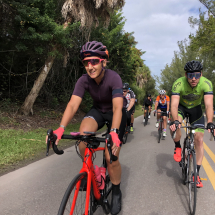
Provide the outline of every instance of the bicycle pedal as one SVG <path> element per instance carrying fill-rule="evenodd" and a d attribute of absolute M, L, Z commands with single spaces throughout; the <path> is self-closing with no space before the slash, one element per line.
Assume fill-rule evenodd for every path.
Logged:
<path fill-rule="evenodd" d="M 179 165 L 181 168 L 182 166 L 182 162 L 180 160 Z"/>

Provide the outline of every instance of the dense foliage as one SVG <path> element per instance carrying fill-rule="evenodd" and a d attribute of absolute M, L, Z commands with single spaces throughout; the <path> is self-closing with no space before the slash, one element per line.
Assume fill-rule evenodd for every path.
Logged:
<path fill-rule="evenodd" d="M 174 52 L 174 56 L 170 65 L 167 64 L 161 73 L 160 81 L 160 88 L 165 88 L 170 96 L 171 94 L 171 89 L 174 81 L 183 76 L 185 72 L 184 70 L 184 66 L 187 62 L 192 60 L 196 60 L 200 61 L 203 65 L 203 75 L 214 83 L 215 83 L 215 60 L 214 62 L 215 56 L 215 18 L 209 11 L 208 13 L 200 11 L 199 15 L 199 19 L 195 19 L 192 17 L 189 18 L 189 22 L 191 25 L 191 27 L 197 26 L 198 28 L 195 34 L 189 35 L 189 40 L 185 39 L 185 40 L 178 43 L 179 50 L 178 52 Z M 215 7 L 214 2 L 215 1 L 209 0 L 207 2 L 210 6 L 210 11 L 214 11 Z M 215 86 L 214 91 L 215 93 Z"/>
<path fill-rule="evenodd" d="M 69 100 L 75 84 L 77 80 L 85 71 L 79 57 L 80 48 L 86 41 L 85 35 L 81 31 L 79 22 L 73 22 L 66 28 L 64 28 L 61 10 L 64 1 L 54 0 L 12 0 L 5 2 L 3 1 L 0 7 L 0 22 L 3 27 L 0 31 L 0 71 L 1 79 L 0 98 L 5 100 L 9 98 L 12 101 L 19 101 L 22 103 L 30 91 L 42 68 L 47 57 L 50 56 L 56 56 L 54 64 L 37 98 L 36 102 L 42 103 L 46 101 L 45 103 L 54 108 L 61 103 L 65 103 Z M 134 85 L 135 87 L 139 68 L 146 68 L 141 57 L 145 53 L 135 47 L 137 43 L 132 33 L 125 32 L 123 29 L 125 20 L 120 11 L 116 11 L 111 15 L 109 27 L 105 27 L 104 22 L 100 21 L 98 28 L 92 28 L 89 40 L 94 40 L 103 42 L 108 48 L 110 56 L 108 67 L 109 68 L 119 73 L 123 81 Z M 141 96 L 145 95 L 146 88 L 145 87 L 146 82 L 151 81 L 151 89 L 155 85 L 154 80 L 151 76 L 149 70 L 149 75 L 144 84 L 138 91 Z M 91 104 L 87 95 L 83 103 L 85 108 Z M 58 48 L 54 51 L 52 49 L 55 45 Z"/>

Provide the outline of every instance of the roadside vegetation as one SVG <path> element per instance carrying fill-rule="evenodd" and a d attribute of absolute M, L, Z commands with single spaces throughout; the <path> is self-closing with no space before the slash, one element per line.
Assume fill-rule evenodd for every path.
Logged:
<path fill-rule="evenodd" d="M 179 50 L 174 52 L 174 56 L 170 64 L 166 64 L 165 68 L 161 70 L 161 76 L 156 78 L 160 84 L 160 88 L 166 89 L 168 95 L 171 95 L 171 91 L 174 81 L 181 77 L 185 74 L 184 68 L 185 64 L 189 61 L 195 60 L 200 61 L 203 65 L 203 76 L 209 79 L 214 85 L 215 81 L 215 60 L 214 62 L 215 52 L 215 7 L 214 0 L 209 0 L 205 1 L 201 0 L 199 1 L 203 4 L 202 7 L 207 8 L 207 11 L 203 12 L 200 9 L 199 14 L 199 18 L 195 18 L 191 17 L 188 20 L 191 26 L 197 29 L 195 33 L 188 35 L 188 38 L 178 42 L 178 46 Z M 215 94 L 215 88 L 213 85 L 213 91 Z M 214 98 L 214 104 L 215 102 L 215 96 Z"/>
<path fill-rule="evenodd" d="M 144 51 L 136 47 L 137 43 L 132 32 L 125 32 L 124 27 L 126 21 L 121 10 L 125 2 L 122 0 L 112 1 L 111 5 L 105 0 L 100 5 L 95 6 L 95 1 L 90 0 L 84 5 L 79 4 L 79 0 L 74 0 L 74 7 L 83 7 L 72 11 L 68 5 L 68 1 L 48 0 L 33 1 L 25 0 L 21 1 L 14 0 L 4 1 L 0 5 L 0 18 L 1 22 L 0 35 L 0 74 L 1 78 L 0 89 L 0 167 L 1 169 L 32 157 L 37 157 L 39 153 L 45 151 L 45 134 L 48 128 L 56 129 L 58 126 L 66 106 L 72 94 L 76 81 L 86 72 L 80 59 L 80 47 L 88 41 L 100 41 L 107 46 L 109 53 L 109 62 L 107 67 L 117 72 L 121 77 L 123 82 L 128 82 L 138 98 L 137 105 L 136 116 L 142 112 L 138 105 L 143 103 L 143 99 L 147 93 L 154 95 L 156 94 L 155 83 L 154 77 L 152 77 L 150 69 L 144 64 Z M 87 112 L 92 106 L 92 100 L 88 93 L 85 93 L 79 112 L 67 128 L 65 132 L 77 131 L 83 114 Z M 62 147 L 67 147 L 67 142 L 61 141 Z M 78 11 L 85 11 L 81 15 Z M 75 10 L 78 14 L 73 14 Z M 91 20 L 97 20 L 96 23 Z"/>

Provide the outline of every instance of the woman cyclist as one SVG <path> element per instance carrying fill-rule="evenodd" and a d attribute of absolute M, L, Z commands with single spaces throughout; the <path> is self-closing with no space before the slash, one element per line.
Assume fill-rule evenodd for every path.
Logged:
<path fill-rule="evenodd" d="M 121 174 L 121 166 L 119 160 L 120 147 L 126 124 L 126 113 L 124 108 L 123 110 L 123 98 L 122 81 L 120 77 L 116 72 L 109 69 L 105 69 L 108 57 L 109 57 L 107 48 L 101 42 L 94 41 L 88 42 L 82 46 L 80 53 L 82 61 L 87 73 L 82 75 L 78 80 L 76 84 L 70 101 L 67 106 L 60 124 L 60 127 L 53 132 L 57 135 L 57 144 L 64 132 L 64 130 L 77 111 L 80 105 L 85 92 L 88 91 L 93 100 L 93 106 L 90 111 L 86 114 L 81 123 L 79 131 L 81 135 L 84 135 L 84 131 L 95 132 L 104 126 L 106 121 L 108 121 L 110 126 L 110 132 L 113 142 L 112 153 L 118 157 L 118 160 L 110 164 L 110 159 L 107 147 L 105 151 L 105 155 L 107 162 L 107 167 L 113 187 L 112 192 L 111 213 L 115 215 L 119 213 L 121 209 L 121 192 L 120 188 Z M 80 152 L 83 158 L 86 146 L 83 142 L 79 144 Z"/>

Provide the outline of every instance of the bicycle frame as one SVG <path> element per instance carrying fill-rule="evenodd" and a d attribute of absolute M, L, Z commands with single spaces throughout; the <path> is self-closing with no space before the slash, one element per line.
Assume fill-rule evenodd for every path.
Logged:
<path fill-rule="evenodd" d="M 96 149 L 85 148 L 85 154 L 83 164 L 82 170 L 81 168 L 80 173 L 86 172 L 88 177 L 87 178 L 87 184 L 86 197 L 85 214 L 88 214 L 89 202 L 90 198 L 91 184 L 92 181 L 94 197 L 98 200 L 102 197 L 101 196 L 98 183 L 96 177 L 94 169 L 94 167 L 92 159 L 93 153 L 95 153 L 97 151 L 104 151 L 105 149 L 105 147 L 99 147 Z M 75 207 L 75 205 L 78 195 L 81 182 L 80 180 L 77 185 L 73 200 L 70 213 L 72 215 Z"/>

